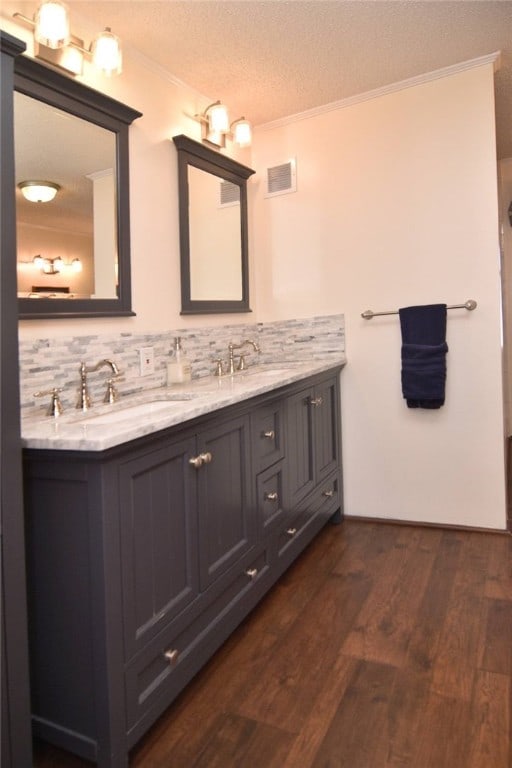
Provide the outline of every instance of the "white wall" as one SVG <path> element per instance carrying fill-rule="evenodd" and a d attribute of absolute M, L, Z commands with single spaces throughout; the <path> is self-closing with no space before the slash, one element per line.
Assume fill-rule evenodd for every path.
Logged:
<path fill-rule="evenodd" d="M 504 362 L 504 389 L 505 397 L 506 429 L 507 435 L 512 435 L 512 302 L 512 225 L 509 220 L 508 209 L 512 202 L 512 157 L 500 162 L 500 225 L 502 260 L 502 285 L 504 316 L 504 339 L 505 343 Z"/>
<path fill-rule="evenodd" d="M 347 514 L 502 528 L 505 522 L 499 262 L 492 64 L 487 65 L 257 134 L 252 149 L 239 152 L 237 158 L 258 171 L 249 181 L 251 315 L 208 316 L 208 326 L 345 312 L 348 364 L 343 373 L 343 429 L 346 508 Z M 190 117 L 211 102 L 125 52 L 123 76 L 108 79 L 87 70 L 85 82 L 144 112 L 130 130 L 130 160 L 133 304 L 137 317 L 86 320 L 86 333 L 157 332 L 171 328 L 205 326 L 205 317 L 180 317 L 179 250 L 176 152 L 170 138 L 180 132 L 199 139 L 199 125 Z M 385 310 L 418 303 L 459 303 L 471 297 L 479 301 L 476 312 L 449 312 L 447 404 L 438 411 L 407 410 L 400 392 L 400 334 L 397 316 L 364 321 L 359 315 L 364 309 Z M 264 200 L 262 187 L 265 169 L 294 155 L 298 159 L 298 193 Z M 84 320 L 22 321 L 20 328 L 21 339 L 84 334 Z M 1 20 L 2 27 L 21 37 L 22 30 Z"/>
<path fill-rule="evenodd" d="M 505 526 L 503 427 L 501 380 L 499 252 L 492 65 L 487 65 L 257 134 L 252 160 L 259 180 L 251 247 L 258 264 L 256 288 L 258 317 L 263 320 L 341 311 L 345 312 L 348 364 L 343 374 L 343 430 L 346 513 L 356 515 L 501 528 Z M 366 309 L 391 310 L 403 306 L 435 302 L 458 303 L 475 298 L 479 308 L 472 313 L 462 310 L 448 312 L 448 376 L 445 406 L 436 412 L 406 408 L 400 385 L 400 327 L 397 315 L 364 321 L 359 314 Z M 295 155 L 297 159 L 297 193 L 264 200 L 262 188 L 265 168 Z"/>

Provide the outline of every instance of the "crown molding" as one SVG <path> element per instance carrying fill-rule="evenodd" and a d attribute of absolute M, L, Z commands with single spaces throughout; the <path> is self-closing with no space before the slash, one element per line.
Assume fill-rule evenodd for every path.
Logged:
<path fill-rule="evenodd" d="M 501 52 L 497 51 L 486 55 L 452 65 L 387 85 L 343 99 L 333 102 L 282 118 L 255 126 L 255 130 L 260 131 L 270 130 L 324 114 L 332 111 L 347 108 L 363 102 L 381 97 L 395 92 L 427 83 L 441 78 L 448 77 L 481 66 L 492 64 L 495 73 L 499 68 L 501 61 Z"/>

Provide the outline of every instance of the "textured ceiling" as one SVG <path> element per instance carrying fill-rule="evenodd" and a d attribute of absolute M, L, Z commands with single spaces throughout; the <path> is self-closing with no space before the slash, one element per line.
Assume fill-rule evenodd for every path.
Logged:
<path fill-rule="evenodd" d="M 74 14 L 101 26 L 109 25 L 122 39 L 127 52 L 132 47 L 152 59 L 174 76 L 207 97 L 220 98 L 229 106 L 232 118 L 244 114 L 255 126 L 415 76 L 500 50 L 503 64 L 496 75 L 497 132 L 499 157 L 512 157 L 512 2 L 477 0 L 407 0 L 399 2 L 392 0 L 209 0 L 101 0 L 69 0 L 72 20 Z"/>
<path fill-rule="evenodd" d="M 137 1 L 107 0 L 101 2 L 78 0 L 76 10 L 100 24 L 107 24 L 129 44 L 156 61 L 173 75 L 207 96 L 221 99 L 229 106 L 232 116 L 245 115 L 256 125 L 284 117 L 456 63 L 501 50 L 502 67 L 496 76 L 499 157 L 512 157 L 512 2 L 430 0 L 425 2 L 384 0 L 308 0 L 239 0 Z"/>

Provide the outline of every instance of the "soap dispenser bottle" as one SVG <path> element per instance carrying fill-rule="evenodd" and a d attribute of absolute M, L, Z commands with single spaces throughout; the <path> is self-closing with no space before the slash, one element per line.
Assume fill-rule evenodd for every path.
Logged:
<path fill-rule="evenodd" d="M 172 360 L 167 365 L 167 385 L 179 384 L 191 381 L 191 367 L 190 363 L 186 357 L 181 345 L 181 337 L 175 337 L 174 342 L 174 352 Z"/>

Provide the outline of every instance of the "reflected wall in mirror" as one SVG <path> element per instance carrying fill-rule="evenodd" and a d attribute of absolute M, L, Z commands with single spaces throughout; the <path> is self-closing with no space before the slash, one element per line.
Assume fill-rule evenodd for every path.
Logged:
<path fill-rule="evenodd" d="M 173 139 L 178 151 L 181 267 L 182 314 L 237 312 L 249 312 L 248 248 L 247 181 L 253 170 L 180 134 Z"/>
<path fill-rule="evenodd" d="M 23 56 L 15 64 L 15 90 L 14 99 L 18 290 L 20 317 L 25 318 L 88 316 L 131 315 L 128 165 L 128 127 L 140 113 Z M 50 202 L 28 202 L 18 184 L 32 180 L 46 180 L 59 186 L 56 195 Z"/>

